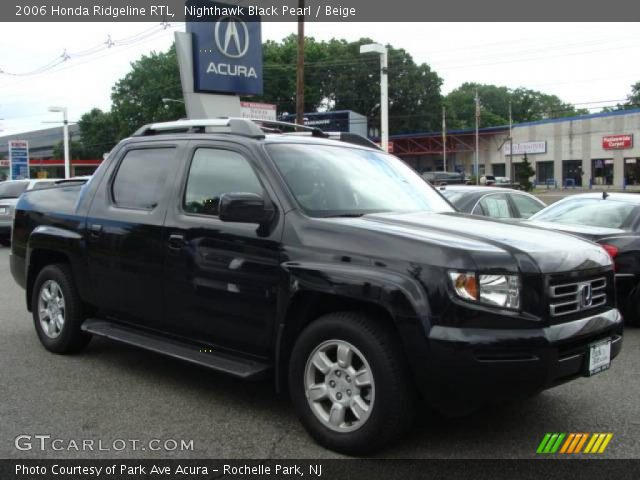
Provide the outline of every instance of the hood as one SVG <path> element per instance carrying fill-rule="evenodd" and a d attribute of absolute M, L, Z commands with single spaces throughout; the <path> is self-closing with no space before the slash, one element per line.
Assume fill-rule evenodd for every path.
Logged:
<path fill-rule="evenodd" d="M 627 232 L 621 229 L 568 224 L 545 222 L 532 220 L 522 223 L 525 225 L 529 225 L 568 233 L 582 237 L 592 241 L 597 241 L 598 239 L 623 234 Z"/>
<path fill-rule="evenodd" d="M 460 213 L 443 213 L 416 212 L 412 213 L 389 213 L 371 214 L 356 218 L 338 218 L 330 220 L 353 226 L 404 237 L 463 251 L 477 259 L 486 259 L 478 263 L 480 268 L 491 268 L 491 259 L 502 253 L 510 254 L 516 261 L 521 272 L 532 272 L 553 273 L 611 266 L 611 259 L 604 249 L 594 243 L 562 233 Z"/>

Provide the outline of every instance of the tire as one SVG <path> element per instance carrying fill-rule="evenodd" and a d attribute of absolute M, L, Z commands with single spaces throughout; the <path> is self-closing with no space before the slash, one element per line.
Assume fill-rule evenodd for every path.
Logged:
<path fill-rule="evenodd" d="M 289 366 L 289 388 L 294 407 L 303 425 L 311 436 L 322 446 L 341 453 L 352 455 L 368 454 L 381 449 L 406 432 L 412 424 L 415 410 L 416 392 L 398 337 L 392 326 L 386 321 L 357 312 L 336 312 L 324 316 L 311 323 L 299 336 L 292 351 Z M 307 388 L 317 400 L 307 399 Z M 338 349 L 342 351 L 342 362 L 338 361 Z M 368 385 L 365 370 L 370 372 Z"/>
<path fill-rule="evenodd" d="M 53 264 L 43 268 L 38 275 L 34 284 L 31 302 L 33 318 L 36 331 L 42 345 L 49 351 L 60 354 L 77 352 L 84 348 L 92 337 L 80 329 L 81 324 L 84 320 L 82 303 L 77 292 L 70 267 L 66 264 Z"/>

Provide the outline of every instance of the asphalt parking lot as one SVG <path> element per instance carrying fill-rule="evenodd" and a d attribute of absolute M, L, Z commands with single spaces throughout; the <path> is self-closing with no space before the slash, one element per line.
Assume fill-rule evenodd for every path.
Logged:
<path fill-rule="evenodd" d="M 8 248 L 0 248 L 0 430 L 0 458 L 141 458 L 145 457 L 216 458 L 330 458 L 339 456 L 318 446 L 307 435 L 298 422 L 287 399 L 276 395 L 269 384 L 249 384 L 174 360 L 104 340 L 94 340 L 83 353 L 71 356 L 52 355 L 41 347 L 34 332 L 31 317 L 25 309 L 23 292 L 14 282 L 8 270 Z M 640 329 L 627 329 L 623 351 L 608 371 L 589 379 L 585 378 L 556 388 L 527 401 L 480 411 L 466 417 L 449 419 L 423 414 L 411 435 L 380 456 L 396 458 L 531 458 L 545 432 L 612 432 L 614 436 L 606 452 L 598 457 L 640 459 Z M 193 451 L 155 451 L 126 449 L 122 451 L 20 451 L 13 446 L 16 436 L 41 434 L 80 442 L 84 439 L 102 440 L 108 445 L 116 439 L 137 439 L 143 442 L 153 438 L 193 441 Z"/>

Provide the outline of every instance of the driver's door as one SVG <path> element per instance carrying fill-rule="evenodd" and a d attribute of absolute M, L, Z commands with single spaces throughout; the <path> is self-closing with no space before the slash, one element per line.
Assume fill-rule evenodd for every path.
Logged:
<path fill-rule="evenodd" d="M 168 321 L 167 328 L 175 334 L 256 354 L 266 354 L 272 337 L 276 308 L 282 216 L 278 215 L 277 224 L 266 233 L 261 230 L 259 235 L 257 224 L 222 222 L 218 216 L 219 197 L 225 193 L 254 193 L 273 199 L 266 182 L 250 152 L 231 142 L 194 142 L 189 151 L 189 157 L 177 197 L 181 199 L 170 207 L 165 224 L 165 295 Z"/>

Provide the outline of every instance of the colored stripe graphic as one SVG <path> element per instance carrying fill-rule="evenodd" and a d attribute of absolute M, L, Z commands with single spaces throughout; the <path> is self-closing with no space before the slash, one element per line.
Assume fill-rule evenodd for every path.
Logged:
<path fill-rule="evenodd" d="M 592 454 L 600 454 L 604 452 L 612 439 L 613 433 L 577 433 L 573 432 L 568 434 L 562 433 L 546 433 L 539 445 L 536 451 L 537 454 L 553 454 L 557 453 L 564 454 L 577 454 L 581 453 Z M 587 447 L 583 450 L 585 443 Z"/>
<path fill-rule="evenodd" d="M 539 445 L 536 453 L 548 454 L 552 454 L 556 453 L 562 443 L 562 441 L 565 437 L 566 433 L 547 433 Z"/>

